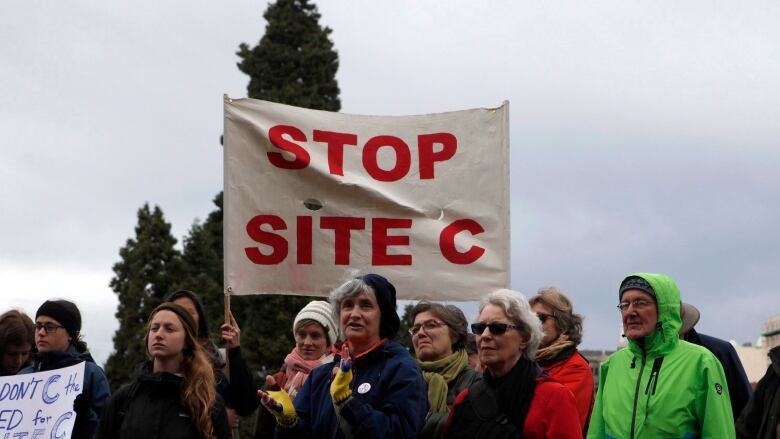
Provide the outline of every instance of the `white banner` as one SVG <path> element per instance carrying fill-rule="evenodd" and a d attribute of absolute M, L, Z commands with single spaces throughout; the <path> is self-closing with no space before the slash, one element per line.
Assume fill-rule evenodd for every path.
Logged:
<path fill-rule="evenodd" d="M 48 438 L 67 439 L 71 437 L 76 415 L 73 411 L 74 398 L 82 392 L 85 364 L 82 362 L 73 366 L 50 371 L 4 377 L 0 377 L 0 438 Z"/>
<path fill-rule="evenodd" d="M 500 107 L 415 116 L 387 117 L 351 115 L 305 109 L 251 99 L 225 99 L 224 158 L 224 251 L 226 291 L 232 294 L 270 294 L 324 295 L 345 280 L 347 267 L 385 275 L 396 287 L 399 299 L 475 300 L 486 293 L 509 285 L 509 209 L 508 102 Z"/>

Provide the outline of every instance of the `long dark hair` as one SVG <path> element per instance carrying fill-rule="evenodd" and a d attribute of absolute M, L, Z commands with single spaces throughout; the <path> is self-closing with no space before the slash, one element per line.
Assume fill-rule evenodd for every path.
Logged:
<path fill-rule="evenodd" d="M 31 318 L 24 313 L 14 309 L 4 312 L 0 317 L 0 354 L 4 353 L 7 345 L 26 346 L 30 347 L 35 345 L 34 334 L 34 325 Z"/>
<path fill-rule="evenodd" d="M 198 325 L 196 337 L 199 342 L 205 351 L 215 369 L 216 374 L 224 365 L 216 347 L 209 337 L 209 333 L 208 318 L 203 303 L 197 294 L 188 290 L 178 290 L 168 295 L 165 302 L 173 302 L 178 299 L 185 298 L 191 300 L 194 305 L 198 315 Z"/>
<path fill-rule="evenodd" d="M 35 345 L 33 320 L 24 313 L 14 309 L 12 309 L 0 315 L 0 355 L 4 355 L 8 346 L 19 346 L 28 349 L 32 355 Z M 10 373 L 16 373 L 16 370 L 0 370 L 0 375 Z M 24 363 L 21 367 L 25 367 Z"/>

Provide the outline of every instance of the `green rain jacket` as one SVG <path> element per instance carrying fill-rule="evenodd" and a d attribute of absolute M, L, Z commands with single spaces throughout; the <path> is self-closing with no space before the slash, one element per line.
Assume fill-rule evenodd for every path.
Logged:
<path fill-rule="evenodd" d="M 680 293 L 673 280 L 665 275 L 638 273 L 633 275 L 642 277 L 651 285 L 656 295 L 658 318 L 656 330 L 642 340 L 629 340 L 628 346 L 611 355 L 601 367 L 597 396 L 587 435 L 588 439 L 603 438 L 711 438 L 724 439 L 735 438 L 735 429 L 724 371 L 716 357 L 705 348 L 678 339 L 678 332 L 681 325 L 680 312 Z"/>

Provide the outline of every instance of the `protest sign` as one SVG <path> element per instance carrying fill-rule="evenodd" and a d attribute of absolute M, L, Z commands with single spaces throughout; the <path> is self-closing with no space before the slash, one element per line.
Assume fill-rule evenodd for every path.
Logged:
<path fill-rule="evenodd" d="M 323 295 L 343 281 L 347 267 L 382 274 L 395 283 L 399 299 L 472 300 L 509 284 L 508 102 L 500 107 L 415 116 L 385 117 L 352 115 L 305 109 L 251 99 L 225 99 L 224 208 L 225 287 L 229 294 L 272 294 Z"/>
<path fill-rule="evenodd" d="M 66 439 L 71 437 L 76 415 L 73 411 L 74 400 L 82 391 L 85 367 L 85 362 L 70 367 L 49 371 L 4 377 L 0 377 L 0 438 L 17 438 L 36 439 L 49 438 Z"/>

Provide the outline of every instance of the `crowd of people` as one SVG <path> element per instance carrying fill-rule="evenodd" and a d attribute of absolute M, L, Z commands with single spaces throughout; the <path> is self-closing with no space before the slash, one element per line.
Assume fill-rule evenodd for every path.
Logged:
<path fill-rule="evenodd" d="M 470 323 L 459 307 L 421 300 L 409 312 L 410 347 L 395 342 L 401 323 L 396 307 L 396 289 L 388 279 L 374 273 L 355 277 L 332 291 L 328 300 L 311 301 L 295 316 L 292 331 L 295 342 L 277 373 L 269 374 L 263 387 L 258 391 L 240 348 L 240 327 L 231 314 L 220 332 L 225 354 L 209 338 L 206 314 L 197 293 L 182 290 L 174 292 L 150 314 L 144 331 L 147 360 L 137 366 L 136 378 L 111 394 L 105 373 L 94 363 L 81 334 L 81 313 L 74 303 L 66 300 L 47 300 L 37 310 L 34 320 L 17 309 L 0 315 L 0 371 L 3 376 L 53 370 L 85 361 L 83 392 L 75 399 L 73 438 L 230 438 L 240 418 L 257 413 L 253 438 L 690 438 L 780 438 L 780 346 L 769 351 L 771 365 L 753 393 L 731 344 L 695 331 L 699 310 L 682 301 L 676 283 L 666 275 L 640 273 L 628 276 L 618 285 L 618 306 L 628 346 L 615 352 L 601 366 L 597 393 L 589 362 L 576 350 L 582 339 L 583 317 L 575 312 L 570 298 L 558 287 L 545 287 L 529 300 L 512 290 L 490 292 L 480 302 L 478 316 Z"/>

